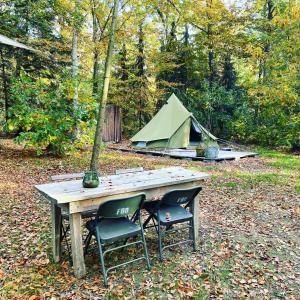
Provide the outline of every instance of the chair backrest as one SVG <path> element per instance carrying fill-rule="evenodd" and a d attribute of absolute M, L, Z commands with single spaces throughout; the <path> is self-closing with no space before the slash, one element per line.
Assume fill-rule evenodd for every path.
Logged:
<path fill-rule="evenodd" d="M 188 189 L 174 190 L 167 193 L 163 196 L 159 203 L 159 206 L 165 204 L 174 206 L 183 205 L 185 204 L 188 205 L 190 204 L 202 189 L 202 187 L 194 187 L 196 188 Z"/>
<path fill-rule="evenodd" d="M 115 172 L 116 175 L 126 174 L 129 173 L 133 173 L 140 172 L 144 171 L 143 167 L 137 167 L 139 168 L 123 169 L 117 169 Z"/>
<path fill-rule="evenodd" d="M 81 173 L 67 173 L 69 174 L 56 175 L 50 176 L 50 180 L 54 182 L 56 181 L 60 181 L 76 179 L 80 179 L 84 177 L 84 172 L 79 172 Z"/>
<path fill-rule="evenodd" d="M 107 201 L 99 206 L 97 214 L 97 218 L 101 217 L 104 218 L 118 218 L 126 216 L 133 214 L 142 207 L 143 203 L 145 199 L 145 194 L 139 194 L 131 197 L 120 199 Z"/>

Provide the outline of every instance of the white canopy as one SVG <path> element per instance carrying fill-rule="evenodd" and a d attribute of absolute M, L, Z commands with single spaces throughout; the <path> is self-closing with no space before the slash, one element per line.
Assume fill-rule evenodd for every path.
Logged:
<path fill-rule="evenodd" d="M 13 46 L 11 47 L 21 48 L 26 50 L 31 51 L 39 55 L 47 58 L 47 56 L 42 52 L 31 47 L 16 41 L 5 36 L 0 34 L 0 43 L 6 45 Z"/>

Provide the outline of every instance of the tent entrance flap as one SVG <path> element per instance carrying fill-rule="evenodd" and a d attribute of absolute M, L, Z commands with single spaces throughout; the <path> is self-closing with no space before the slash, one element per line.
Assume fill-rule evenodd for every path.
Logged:
<path fill-rule="evenodd" d="M 202 133 L 200 128 L 193 118 L 192 119 L 192 120 L 190 128 L 190 134 L 189 136 L 190 144 L 200 143 L 202 140 Z"/>

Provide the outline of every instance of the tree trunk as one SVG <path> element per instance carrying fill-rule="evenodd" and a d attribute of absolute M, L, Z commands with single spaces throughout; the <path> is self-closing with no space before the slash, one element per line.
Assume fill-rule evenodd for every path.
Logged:
<path fill-rule="evenodd" d="M 267 0 L 267 20 L 268 18 L 267 32 L 269 36 L 269 41 L 266 43 L 265 48 L 265 53 L 269 53 L 271 50 L 271 43 L 270 38 L 272 34 L 272 27 L 271 22 L 273 18 L 274 9 L 275 9 L 274 5 L 273 0 Z M 263 77 L 267 77 L 266 76 L 268 72 L 266 64 L 267 62 L 266 63 L 267 58 L 265 58 L 265 60 L 263 70 Z"/>
<path fill-rule="evenodd" d="M 73 31 L 72 44 L 72 54 L 71 52 L 72 58 L 72 77 L 74 85 L 74 90 L 73 105 L 74 111 L 77 109 L 78 105 L 78 77 L 77 79 L 78 73 L 78 32 L 76 28 L 74 27 Z"/>
<path fill-rule="evenodd" d="M 93 79 L 92 77 L 93 83 L 93 88 L 92 93 L 93 91 L 93 96 L 96 97 L 98 93 L 99 89 L 98 87 L 99 85 L 99 75 L 98 77 L 99 71 L 99 53 L 98 49 L 94 49 L 94 55 L 93 72 Z"/>
<path fill-rule="evenodd" d="M 275 7 L 273 1 L 274 0 L 266 0 L 266 5 L 267 23 L 266 32 L 268 36 L 268 40 L 266 44 L 265 43 L 264 51 L 265 55 L 260 64 L 259 69 L 260 67 L 259 75 L 259 79 L 261 78 L 265 78 L 268 74 L 271 71 L 267 69 L 267 55 L 271 50 L 271 41 L 270 41 L 272 33 L 272 27 L 271 22 L 274 16 L 273 14 L 274 14 Z"/>
<path fill-rule="evenodd" d="M 94 1 L 92 1 L 92 9 L 93 29 L 93 35 L 94 51 L 93 72 L 93 77 L 92 79 L 93 87 L 92 89 L 93 95 L 95 98 L 98 94 L 99 88 L 99 75 L 98 77 L 99 71 L 99 51 L 97 47 L 97 43 L 98 39 L 97 38 L 98 29 L 97 21 L 96 10 Z"/>
<path fill-rule="evenodd" d="M 214 54 L 213 50 L 210 49 L 208 54 L 209 64 L 209 86 L 212 87 L 212 85 L 215 79 L 214 61 Z"/>
<path fill-rule="evenodd" d="M 73 101 L 73 114 L 74 118 L 75 118 L 79 103 L 78 100 L 79 96 L 78 77 L 78 68 L 79 64 L 78 53 L 78 43 L 79 23 L 77 19 L 77 14 L 79 10 L 80 0 L 76 0 L 75 3 L 74 18 L 73 25 L 72 46 L 71 56 L 72 60 L 72 65 L 71 69 L 72 75 L 72 81 L 74 90 Z M 77 137 L 79 134 L 78 123 L 76 118 L 75 120 L 76 124 L 75 122 L 74 130 L 72 136 L 72 141 L 76 141 Z"/>
<path fill-rule="evenodd" d="M 141 130 L 143 121 L 143 97 L 142 92 L 144 87 L 145 79 L 145 69 L 144 48 L 144 36 L 143 27 L 143 23 L 142 21 L 139 25 L 138 42 L 138 53 L 136 61 L 136 66 L 137 70 L 136 74 L 138 78 L 137 85 L 137 89 L 139 89 L 139 104 L 138 109 L 139 109 L 138 113 L 139 117 L 139 130 Z"/>
<path fill-rule="evenodd" d="M 73 113 L 74 117 L 76 116 L 76 112 L 78 107 L 78 63 L 79 65 L 78 58 L 78 32 L 76 27 L 75 25 L 73 29 L 72 44 L 72 49 L 71 53 L 72 61 L 72 65 L 71 69 L 72 75 L 72 82 L 74 90 L 73 101 Z M 72 138 L 73 142 L 76 141 L 78 134 L 79 136 L 78 123 L 76 119 L 74 127 L 74 130 L 72 134 Z"/>
<path fill-rule="evenodd" d="M 209 84 L 210 88 L 211 88 L 216 78 L 215 61 L 215 57 L 213 49 L 213 45 L 210 40 L 211 40 L 212 32 L 212 25 L 213 24 L 209 23 L 207 29 L 207 36 L 209 43 L 208 61 L 209 69 Z"/>
<path fill-rule="evenodd" d="M 8 85 L 6 73 L 5 68 L 5 63 L 2 49 L 0 49 L 0 52 L 2 64 L 2 73 L 3 89 L 4 95 L 5 113 L 5 118 L 6 124 L 8 121 L 8 116 L 9 100 Z"/>
<path fill-rule="evenodd" d="M 91 170 L 97 170 L 99 156 L 100 152 L 100 148 L 102 143 L 102 134 L 105 114 L 105 110 L 107 101 L 109 86 L 111 73 L 112 57 L 114 45 L 116 27 L 117 17 L 118 12 L 119 0 L 114 0 L 114 4 L 113 11 L 111 28 L 110 32 L 109 41 L 106 58 L 105 64 L 104 77 L 101 100 L 99 104 L 99 109 L 96 129 L 93 149 L 91 162 L 90 167 Z"/>

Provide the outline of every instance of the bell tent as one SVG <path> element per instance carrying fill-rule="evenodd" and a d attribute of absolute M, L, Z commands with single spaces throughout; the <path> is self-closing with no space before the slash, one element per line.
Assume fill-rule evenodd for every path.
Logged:
<path fill-rule="evenodd" d="M 165 149 L 168 148 L 184 148 L 195 147 L 206 139 L 214 141 L 218 139 L 214 136 L 202 126 L 198 123 L 193 114 L 188 111 L 177 97 L 173 93 L 165 105 L 157 113 L 150 122 L 135 135 L 131 139 L 133 147 L 154 149 L 155 148 Z"/>

